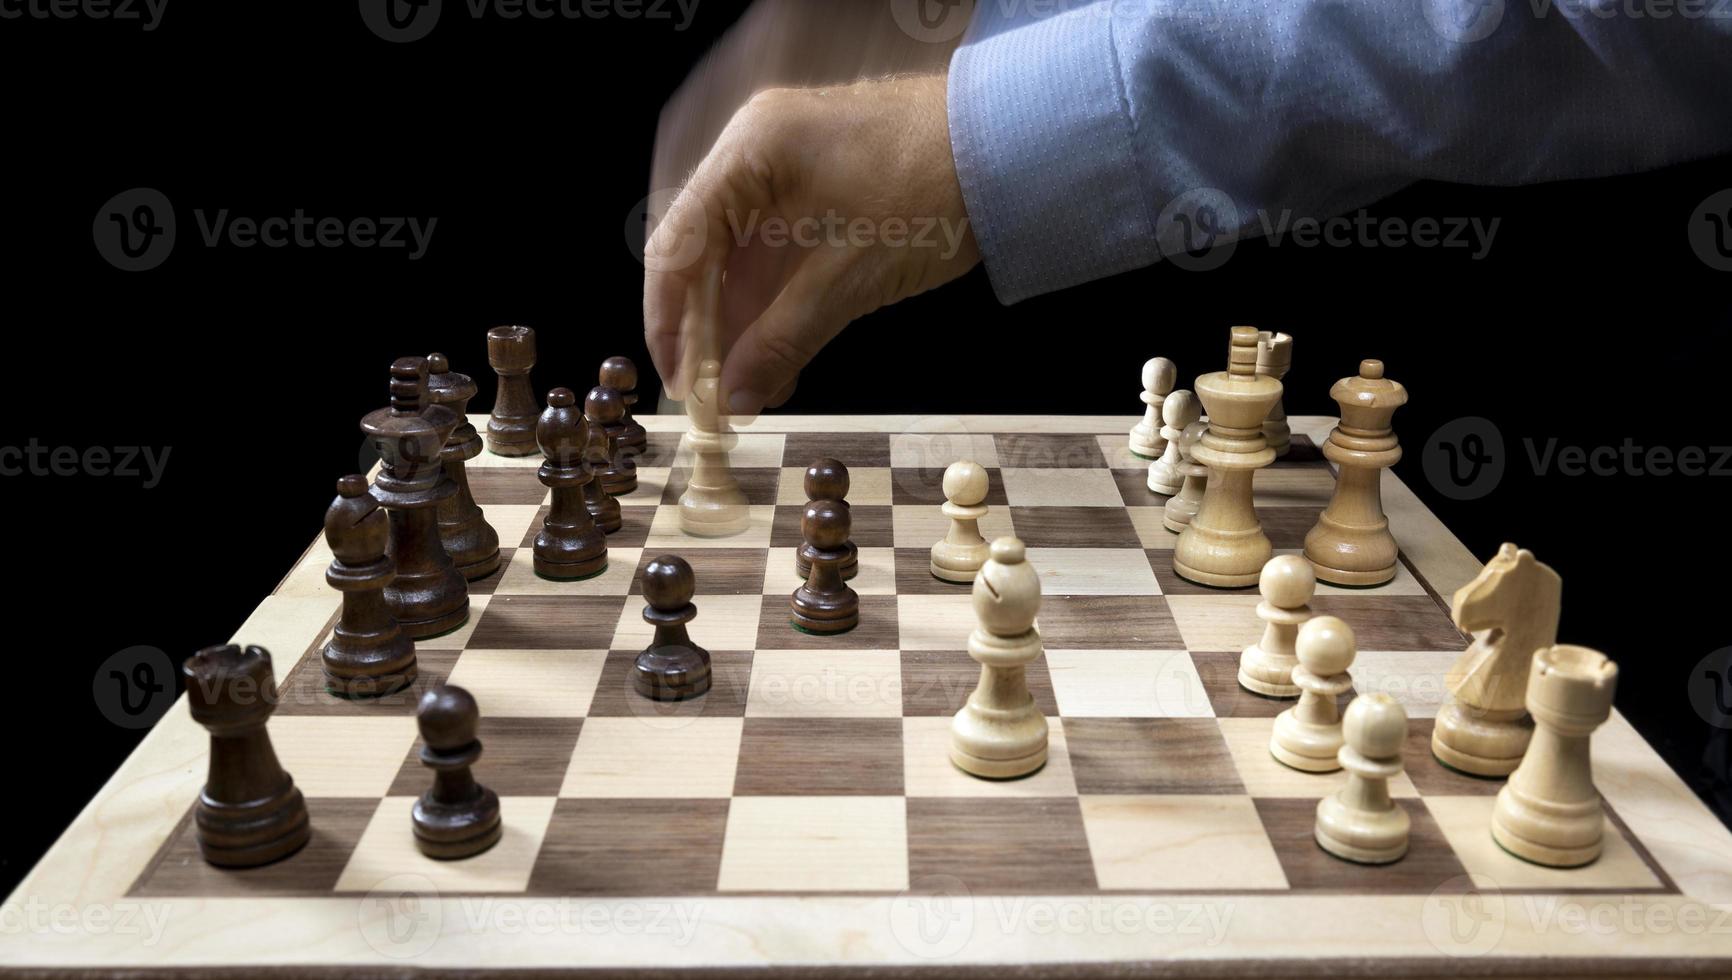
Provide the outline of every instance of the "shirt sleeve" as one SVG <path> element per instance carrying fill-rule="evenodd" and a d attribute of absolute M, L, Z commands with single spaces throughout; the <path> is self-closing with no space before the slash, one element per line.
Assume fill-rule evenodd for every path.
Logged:
<path fill-rule="evenodd" d="M 1005 304 L 1150 264 L 1188 243 L 1202 212 L 1225 240 L 1257 236 L 1301 217 L 1325 218 L 1359 207 L 1422 179 L 1500 186 L 1634 172 L 1732 149 L 1732 0 L 1084 0 L 1054 4 L 981 1 L 948 75 L 951 140 L 968 214 L 996 293 Z"/>

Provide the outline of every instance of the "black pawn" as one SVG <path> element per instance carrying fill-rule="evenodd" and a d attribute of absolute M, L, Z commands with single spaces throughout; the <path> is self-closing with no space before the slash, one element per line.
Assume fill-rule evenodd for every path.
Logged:
<path fill-rule="evenodd" d="M 840 460 L 826 457 L 815 461 L 807 468 L 804 479 L 804 490 L 809 501 L 832 500 L 848 508 L 846 497 L 850 487 L 849 470 Z M 849 581 L 858 574 L 858 548 L 851 540 L 844 543 L 848 554 L 841 567 L 842 578 Z M 796 549 L 795 562 L 796 573 L 802 578 L 809 576 L 811 567 L 810 548 L 803 542 L 801 547 Z"/>
<path fill-rule="evenodd" d="M 650 645 L 636 657 L 633 674 L 635 689 L 644 696 L 658 701 L 675 701 L 696 697 L 708 691 L 711 684 L 711 660 L 709 652 L 690 641 L 686 625 L 698 614 L 692 600 L 695 590 L 695 576 L 690 566 L 682 557 L 667 555 L 652 560 L 644 570 L 643 587 L 647 604 L 642 617 L 656 629 Z"/>
<path fill-rule="evenodd" d="M 418 675 L 414 640 L 402 631 L 382 592 L 396 576 L 396 562 L 387 554 L 389 523 L 386 512 L 370 494 L 366 478 L 351 474 L 337 481 L 338 496 L 326 511 L 325 536 L 335 558 L 325 574 L 328 583 L 343 594 L 342 614 L 321 654 L 325 683 L 330 692 L 346 697 L 377 697 L 409 686 Z"/>
<path fill-rule="evenodd" d="M 624 411 L 622 422 L 624 429 L 621 446 L 627 456 L 634 457 L 642 454 L 647 445 L 647 433 L 643 426 L 634 420 L 632 411 L 637 402 L 638 371 L 634 362 L 625 356 L 615 356 L 607 359 L 602 363 L 599 374 L 599 383 L 621 392 Z"/>
<path fill-rule="evenodd" d="M 589 429 L 585 458 L 594 478 L 584 487 L 585 505 L 598 527 L 608 534 L 618 531 L 622 525 L 621 509 L 613 494 L 630 491 L 616 488 L 621 486 L 616 461 L 618 457 L 614 436 L 609 434 L 609 423 L 615 426 L 623 408 L 618 393 L 612 389 L 598 386 L 590 391 L 585 399 L 584 415 Z M 635 465 L 631 470 L 632 489 L 636 489 Z"/>
<path fill-rule="evenodd" d="M 602 434 L 606 457 L 597 473 L 598 481 L 607 494 L 617 497 L 635 492 L 638 486 L 637 470 L 632 451 L 626 446 L 627 428 L 623 421 L 626 409 L 622 393 L 604 383 L 591 390 L 586 399 L 585 414 L 592 427 Z"/>
<path fill-rule="evenodd" d="M 413 805 L 412 818 L 417 847 L 428 857 L 439 859 L 461 859 L 483 852 L 499 841 L 502 831 L 499 802 L 496 793 L 476 782 L 471 769 L 483 750 L 477 735 L 480 710 L 472 695 L 464 688 L 443 684 L 428 691 L 419 702 L 417 720 L 423 742 L 419 759 L 435 773 L 432 787 Z"/>
<path fill-rule="evenodd" d="M 606 570 L 608 558 L 605 533 L 596 526 L 584 502 L 584 487 L 594 479 L 585 460 L 589 442 L 588 424 L 576 407 L 576 396 L 567 388 L 558 388 L 549 393 L 547 406 L 536 426 L 536 439 L 546 459 L 537 472 L 541 483 L 551 488 L 552 508 L 533 544 L 533 566 L 536 574 L 552 580 L 574 580 L 592 577 Z"/>
<path fill-rule="evenodd" d="M 859 623 L 859 597 L 842 579 L 839 567 L 849 554 L 846 548 L 851 528 L 848 506 L 833 500 L 822 499 L 809 502 L 803 514 L 802 531 L 811 564 L 807 582 L 791 594 L 791 622 L 797 628 L 814 634 L 832 634 L 848 631 Z"/>
<path fill-rule="evenodd" d="M 226 645 L 206 648 L 187 660 L 183 668 L 191 717 L 210 732 L 209 772 L 195 809 L 196 837 L 203 857 L 211 864 L 226 867 L 252 867 L 276 861 L 299 850 L 311 837 L 305 800 L 289 774 L 281 768 L 265 726 L 278 701 L 270 653 L 259 646 Z"/>

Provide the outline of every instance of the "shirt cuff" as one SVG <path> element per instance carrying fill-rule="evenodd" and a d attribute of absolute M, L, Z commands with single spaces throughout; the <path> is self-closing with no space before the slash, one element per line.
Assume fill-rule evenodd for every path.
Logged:
<path fill-rule="evenodd" d="M 1138 177 L 1131 121 L 1121 83 L 1110 18 L 1101 6 L 1090 5 L 992 33 L 992 25 L 976 21 L 972 37 L 953 55 L 948 82 L 948 110 L 953 153 L 968 214 L 996 295 L 1005 304 L 1151 264 L 1158 259 L 1151 218 Z M 980 5 L 976 18 L 991 17 L 989 5 Z"/>

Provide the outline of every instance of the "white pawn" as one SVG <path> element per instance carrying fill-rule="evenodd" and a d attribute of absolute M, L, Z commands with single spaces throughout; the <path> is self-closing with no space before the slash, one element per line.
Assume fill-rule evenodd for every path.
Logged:
<path fill-rule="evenodd" d="M 1352 630 L 1343 620 L 1329 615 L 1311 618 L 1300 627 L 1296 642 L 1297 665 L 1292 670 L 1292 679 L 1302 692 L 1298 703 L 1282 712 L 1276 719 L 1269 749 L 1277 760 L 1293 768 L 1309 772 L 1331 772 L 1342 768 L 1337 756 L 1343 743 L 1342 726 L 1336 699 L 1353 686 L 1348 670 L 1356 657 L 1356 641 Z"/>
<path fill-rule="evenodd" d="M 678 500 L 681 528 L 687 534 L 709 537 L 734 535 L 746 530 L 750 522 L 748 501 L 733 474 L 729 454 L 737 440 L 720 408 L 719 381 L 721 370 L 720 362 L 707 358 L 700 365 L 686 404 L 690 427 L 684 441 L 691 452 L 692 464 L 688 485 Z"/>
<path fill-rule="evenodd" d="M 1408 728 L 1404 708 L 1385 693 L 1358 696 L 1347 708 L 1343 721 L 1344 745 L 1339 752 L 1339 763 L 1349 772 L 1346 787 L 1321 800 L 1317 808 L 1314 835 L 1320 847 L 1339 858 L 1366 864 L 1386 864 L 1402 858 L 1408 849 L 1411 820 L 1406 810 L 1391 801 L 1387 783 L 1403 771 L 1402 751 Z"/>
<path fill-rule="evenodd" d="M 1181 533 L 1197 515 L 1206 491 L 1209 472 L 1208 467 L 1193 458 L 1192 451 L 1208 431 L 1209 423 L 1205 420 L 1198 420 L 1185 427 L 1181 436 L 1176 440 L 1181 460 L 1177 468 L 1184 481 L 1179 492 L 1168 500 L 1163 509 L 1163 526 L 1174 533 Z"/>
<path fill-rule="evenodd" d="M 1041 586 L 1036 570 L 1026 562 L 1024 543 L 1013 537 L 1002 537 L 991 543 L 991 559 L 981 568 L 972 591 L 972 604 L 979 624 L 968 639 L 968 653 L 982 665 L 979 684 L 952 721 L 950 757 L 954 765 L 974 775 L 991 778 L 1012 778 L 1035 772 L 1047 762 L 1048 724 L 1035 704 L 1027 684 L 1026 665 L 1041 655 L 1044 644 L 1035 623 L 1041 600 Z"/>
<path fill-rule="evenodd" d="M 972 461 L 958 461 L 945 470 L 942 485 L 946 500 L 941 509 L 951 522 L 945 537 L 931 547 L 930 571 L 933 576 L 946 582 L 971 583 L 989 555 L 990 550 L 978 527 L 979 520 L 987 514 L 988 508 L 984 502 L 990 486 L 986 469 Z"/>
<path fill-rule="evenodd" d="M 1168 496 L 1178 493 L 1183 483 L 1183 477 L 1178 468 L 1180 458 L 1177 443 L 1186 427 L 1200 419 L 1200 405 L 1193 392 L 1187 389 L 1178 389 L 1167 395 L 1162 407 L 1163 427 L 1160 434 L 1168 441 L 1163 456 L 1149 465 L 1147 486 L 1151 491 Z"/>
<path fill-rule="evenodd" d="M 1263 696 L 1277 698 L 1297 698 L 1302 691 L 1292 680 L 1293 667 L 1297 666 L 1296 642 L 1300 626 L 1311 617 L 1309 602 L 1315 592 L 1316 578 L 1310 562 L 1298 555 L 1280 555 L 1266 563 L 1260 575 L 1259 586 L 1262 599 L 1255 612 L 1266 624 L 1261 640 L 1242 651 L 1238 680 L 1241 686 Z"/>
<path fill-rule="evenodd" d="M 1177 378 L 1177 369 L 1175 363 L 1164 357 L 1155 357 L 1143 364 L 1141 379 L 1144 390 L 1140 397 L 1147 407 L 1141 421 L 1130 430 L 1129 449 L 1135 455 L 1152 460 L 1163 454 L 1168 441 L 1162 434 L 1163 422 L 1162 407 L 1164 399 L 1172 391 Z"/>

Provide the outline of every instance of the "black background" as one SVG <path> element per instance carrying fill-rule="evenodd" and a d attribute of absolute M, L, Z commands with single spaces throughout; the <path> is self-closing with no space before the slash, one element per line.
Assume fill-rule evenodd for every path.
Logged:
<path fill-rule="evenodd" d="M 316 535 L 336 477 L 368 464 L 356 420 L 383 403 L 391 359 L 441 349 L 482 384 L 477 411 L 493 402 L 482 337 L 490 325 L 524 322 L 539 330 L 537 388 L 590 386 L 601 358 L 624 352 L 644 367 L 644 405 L 658 396 L 641 337 L 642 268 L 627 246 L 627 218 L 647 192 L 657 110 L 740 7 L 707 0 L 686 32 L 665 21 L 470 19 L 460 3 L 424 41 L 388 45 L 364 28 L 352 2 L 171 6 L 155 32 L 128 23 L 26 19 L 0 22 L 9 195 L 1 237 L 11 389 L 0 445 L 172 446 L 162 485 L 90 476 L 0 478 L 12 527 L 6 740 L 14 803 L 0 846 L 0 885 L 9 890 L 120 763 L 139 737 L 106 722 L 89 695 L 95 665 L 122 647 L 149 644 L 180 658 L 228 637 Z M 1412 396 L 1395 421 L 1409 453 L 1396 470 L 1481 559 L 1512 539 L 1558 569 L 1566 581 L 1561 639 L 1601 647 L 1622 665 L 1618 704 L 1697 791 L 1727 806 L 1725 767 L 1704 764 L 1711 730 L 1686 697 L 1694 664 L 1728 643 L 1725 505 L 1732 477 L 1535 476 L 1521 444 L 1729 446 L 1726 373 L 1732 358 L 1732 273 L 1714 271 L 1691 250 L 1685 227 L 1705 197 L 1732 184 L 1732 156 L 1642 175 L 1514 189 L 1420 185 L 1370 207 L 1375 216 L 1501 218 L 1493 249 L 1481 261 L 1458 249 L 1313 248 L 1245 242 L 1220 270 L 1191 273 L 1169 264 L 1002 308 L 981 273 L 857 322 L 813 363 L 785 412 L 1135 414 L 1142 360 L 1163 353 L 1179 363 L 1184 381 L 1223 365 L 1227 326 L 1244 322 L 1297 335 L 1286 404 L 1292 414 L 1335 414 L 1328 387 L 1366 356 L 1381 356 Z M 411 263 L 400 250 L 203 247 L 191 213 L 224 208 L 239 216 L 438 217 L 428 255 Z M 174 254 L 151 272 L 121 273 L 96 253 L 91 220 L 113 194 L 153 187 L 173 201 L 181 226 Z M 1506 441 L 1508 472 L 1494 493 L 1457 503 L 1426 482 L 1421 448 L 1438 427 L 1468 415 L 1489 419 Z"/>

